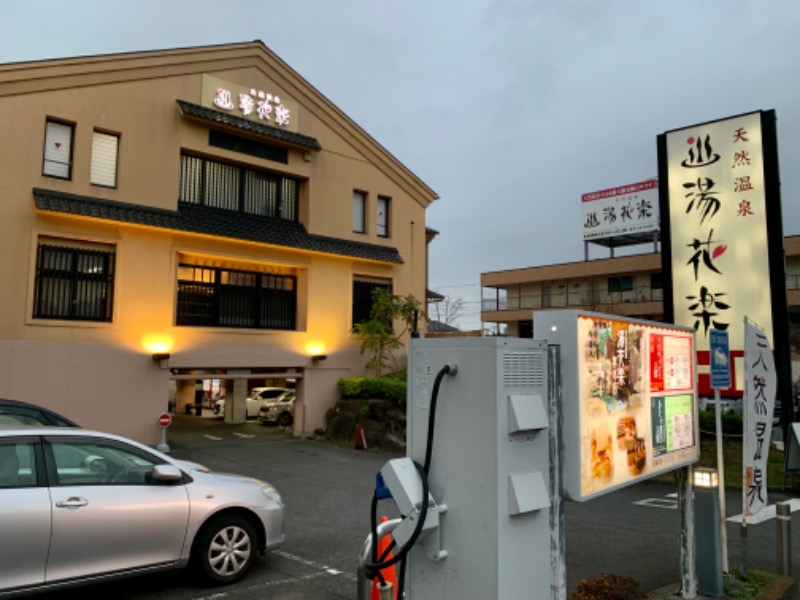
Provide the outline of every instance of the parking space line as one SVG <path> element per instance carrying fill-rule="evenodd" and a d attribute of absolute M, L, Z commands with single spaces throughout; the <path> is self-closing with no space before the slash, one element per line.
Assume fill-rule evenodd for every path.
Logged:
<path fill-rule="evenodd" d="M 667 498 L 648 498 L 643 500 L 633 502 L 634 505 L 646 506 L 651 507 L 662 508 L 674 510 L 678 509 L 678 503 L 676 500 Z"/>
<path fill-rule="evenodd" d="M 224 438 L 220 437 L 212 436 L 208 434 L 204 434 L 203 437 L 204 437 L 211 440 L 218 441 L 220 441 Z"/>
<path fill-rule="evenodd" d="M 343 572 L 328 566 L 290 553 L 280 550 L 274 550 L 270 554 L 282 557 L 302 564 L 332 575 L 339 575 L 350 580 L 355 581 L 357 580 L 356 576 L 353 574 Z"/>

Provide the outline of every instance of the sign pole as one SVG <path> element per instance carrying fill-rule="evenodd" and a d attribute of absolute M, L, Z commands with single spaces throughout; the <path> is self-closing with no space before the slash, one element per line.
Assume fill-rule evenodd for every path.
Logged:
<path fill-rule="evenodd" d="M 156 450 L 166 453 L 170 452 L 170 448 L 166 440 L 166 434 L 167 430 L 171 423 L 171 417 L 168 413 L 164 413 L 159 416 L 158 423 L 161 428 L 161 439 L 160 443 L 156 446 Z"/>
<path fill-rule="evenodd" d="M 715 388 L 714 392 L 715 398 L 716 450 L 717 448 L 717 466 L 719 483 L 718 490 L 720 510 L 720 524 L 722 564 L 722 569 L 723 573 L 728 573 L 729 569 L 727 544 L 726 516 L 724 462 L 722 437 L 721 401 L 719 388 Z"/>
<path fill-rule="evenodd" d="M 710 346 L 709 361 L 711 372 L 711 382 L 714 389 L 716 442 L 718 478 L 719 482 L 718 491 L 720 511 L 720 534 L 722 566 L 723 573 L 729 573 L 727 543 L 725 486 L 722 425 L 720 388 L 731 388 L 729 341 L 728 332 L 714 329 L 710 329 Z"/>

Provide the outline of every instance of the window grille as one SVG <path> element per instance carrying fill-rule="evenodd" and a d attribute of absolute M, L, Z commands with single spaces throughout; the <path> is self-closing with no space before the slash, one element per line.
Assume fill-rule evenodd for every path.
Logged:
<path fill-rule="evenodd" d="M 109 322 L 112 318 L 115 252 L 40 244 L 38 248 L 33 318 Z"/>
<path fill-rule="evenodd" d="M 373 292 L 377 289 L 383 289 L 392 294 L 392 286 L 390 282 L 356 278 L 353 282 L 353 295 L 352 318 L 353 326 L 370 320 L 373 301 Z"/>
<path fill-rule="evenodd" d="M 272 173 L 245 168 L 188 155 L 182 155 L 180 177 L 180 201 L 204 206 L 291 221 L 298 221 L 299 184 L 297 180 Z"/>
<path fill-rule="evenodd" d="M 291 330 L 296 329 L 296 277 L 255 272 L 181 265 L 179 271 L 176 325 Z"/>

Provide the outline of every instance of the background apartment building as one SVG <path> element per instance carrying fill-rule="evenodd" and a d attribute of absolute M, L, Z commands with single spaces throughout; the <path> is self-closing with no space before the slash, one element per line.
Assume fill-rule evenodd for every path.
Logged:
<path fill-rule="evenodd" d="M 484 323 L 492 323 L 509 336 L 520 337 L 533 337 L 533 314 L 538 311 L 569 308 L 655 321 L 663 320 L 661 252 L 650 253 L 491 272 L 481 274 L 482 301 L 481 318 Z M 793 381 L 800 375 L 800 356 L 797 351 L 800 346 L 800 236 L 788 236 L 784 240 L 787 297 L 790 315 L 793 357 Z"/>
<path fill-rule="evenodd" d="M 260 42 L 63 59 L 0 65 L 0 114 L 5 143 L 0 148 L 0 218 L 3 222 L 0 305 L 0 395 L 49 406 L 87 427 L 110 431 L 151 443 L 158 439 L 157 416 L 166 409 L 173 388 L 178 411 L 194 402 L 199 381 L 207 381 L 207 394 L 227 394 L 230 420 L 244 419 L 244 396 L 252 386 L 294 384 L 298 390 L 295 430 L 303 433 L 324 426 L 325 411 L 337 400 L 337 380 L 362 373 L 364 360 L 351 333 L 354 324 L 369 317 L 371 291 L 379 287 L 425 299 L 427 268 L 425 211 L 437 195 L 326 98 Z"/>

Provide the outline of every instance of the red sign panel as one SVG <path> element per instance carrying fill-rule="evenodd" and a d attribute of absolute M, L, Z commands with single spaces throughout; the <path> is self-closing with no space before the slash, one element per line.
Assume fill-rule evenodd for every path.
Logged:
<path fill-rule="evenodd" d="M 164 413 L 159 416 L 158 423 L 160 426 L 165 428 L 171 425 L 171 418 L 170 414 L 166 413 Z"/>

